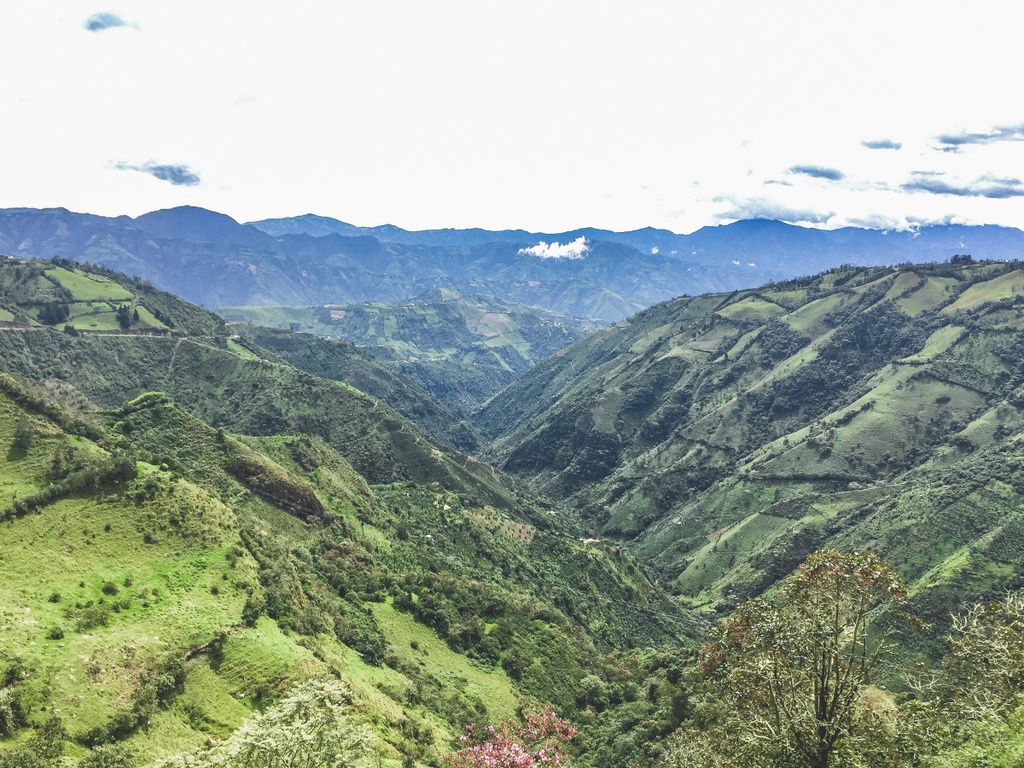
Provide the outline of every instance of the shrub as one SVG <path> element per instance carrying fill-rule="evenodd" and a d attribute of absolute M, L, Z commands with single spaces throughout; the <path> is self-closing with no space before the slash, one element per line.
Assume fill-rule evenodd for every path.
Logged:
<path fill-rule="evenodd" d="M 125 746 L 117 744 L 98 746 L 78 762 L 76 768 L 133 768 L 137 763 L 137 759 L 134 753 Z"/>
<path fill-rule="evenodd" d="M 0 736 L 11 736 L 24 722 L 24 715 L 17 692 L 12 687 L 0 688 Z"/>
<path fill-rule="evenodd" d="M 563 766 L 563 747 L 577 734 L 578 730 L 556 715 L 550 706 L 542 712 L 535 712 L 527 716 L 525 725 L 518 725 L 510 721 L 487 727 L 480 732 L 474 725 L 467 726 L 467 733 L 459 739 L 466 746 L 444 758 L 445 764 L 451 768 L 533 768 L 544 765 Z"/>

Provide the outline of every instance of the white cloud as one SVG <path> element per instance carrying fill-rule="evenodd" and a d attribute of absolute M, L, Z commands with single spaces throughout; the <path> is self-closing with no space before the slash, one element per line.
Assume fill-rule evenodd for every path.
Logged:
<path fill-rule="evenodd" d="M 563 245 L 557 242 L 548 243 L 543 241 L 529 248 L 521 248 L 518 253 L 522 255 L 530 255 L 542 258 L 569 259 L 583 259 L 590 248 L 585 237 L 582 236 L 571 242 Z"/>

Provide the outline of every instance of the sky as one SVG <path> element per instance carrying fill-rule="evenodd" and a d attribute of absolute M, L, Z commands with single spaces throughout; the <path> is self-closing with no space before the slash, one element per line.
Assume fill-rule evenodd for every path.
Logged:
<path fill-rule="evenodd" d="M 1024 23 L 1020 2 L 738 0 L 733 2 L 561 0 L 503 2 L 236 0 L 6 0 L 0 10 L 0 207 L 59 207 L 105 215 L 132 215 L 185 204 L 211 208 L 243 221 L 314 213 L 365 226 L 390 223 L 409 229 L 471 227 L 557 232 L 585 226 L 624 230 L 653 226 L 683 233 L 744 218 L 773 218 L 808 226 L 902 229 L 938 222 L 1024 226 Z"/>

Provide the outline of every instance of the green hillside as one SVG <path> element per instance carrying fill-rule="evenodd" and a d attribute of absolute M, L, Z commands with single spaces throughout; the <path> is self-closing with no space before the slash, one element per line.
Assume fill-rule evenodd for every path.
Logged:
<path fill-rule="evenodd" d="M 485 503 L 491 485 L 448 490 L 436 479 L 371 485 L 331 443 L 353 439 L 327 429 L 326 437 L 296 429 L 245 436 L 233 427 L 212 427 L 197 417 L 219 374 L 232 385 L 246 379 L 237 366 L 248 363 L 277 371 L 288 367 L 245 359 L 199 339 L 72 335 L 42 329 L 4 331 L 5 359 L 40 377 L 41 388 L 0 373 L 0 516 L 4 542 L 0 555 L 0 694 L 5 708 L 0 731 L 0 761 L 34 759 L 56 743 L 70 765 L 93 750 L 120 744 L 147 762 L 225 740 L 252 712 L 266 709 L 308 678 L 339 678 L 351 688 L 353 718 L 373 735 L 375 761 L 382 766 L 437 765 L 466 723 L 511 718 L 523 707 L 556 702 L 563 713 L 589 723 L 579 746 L 580 758 L 593 766 L 641 755 L 647 742 L 679 725 L 686 694 L 678 676 L 700 628 L 649 582 L 633 560 L 601 542 L 583 541 L 569 520 L 526 499 L 504 509 Z M 189 408 L 156 391 L 96 411 L 75 410 L 88 381 L 99 379 L 88 400 L 138 386 L 145 365 L 158 370 L 190 401 Z M 342 401 L 350 389 L 295 372 L 283 384 Z M 265 382 L 245 393 L 251 412 L 273 403 L 274 388 Z M 393 444 L 397 460 L 413 456 L 426 437 Z M 624 748 L 617 740 L 642 717 L 644 738 Z M 358 422 L 352 429 L 395 421 L 398 432 L 414 430 L 396 415 L 378 416 L 378 422 Z M 368 475 L 380 468 L 369 449 L 349 453 L 367 462 Z M 223 405 L 216 414 L 244 425 L 242 412 Z M 157 351 L 166 342 L 173 355 L 170 375 Z M 370 414 L 385 407 L 353 392 Z M 451 458 L 434 445 L 437 467 L 450 465 Z M 657 696 L 640 693 L 646 684 L 659 686 Z M 54 721 L 65 736 L 52 737 Z"/>
<path fill-rule="evenodd" d="M 689 605 L 721 612 L 769 588 L 818 547 L 878 550 L 909 580 L 927 616 L 945 625 L 949 611 L 967 600 L 1020 585 L 1023 552 L 1016 543 L 1022 486 L 1020 479 L 1024 332 L 1024 274 L 1017 263 L 969 263 L 878 269 L 843 269 L 758 290 L 678 299 L 657 306 L 572 346 L 522 378 L 491 402 L 479 415 L 480 429 L 497 440 L 489 457 L 573 509 L 605 535 L 619 539 Z"/>
<path fill-rule="evenodd" d="M 836 727 L 845 740 L 826 745 L 841 765 L 1011 765 L 1021 740 L 1023 608 L 1024 570 L 1024 269 L 1014 262 L 839 270 L 761 289 L 669 301 L 556 353 L 491 400 L 477 418 L 491 458 L 519 479 L 439 443 L 389 405 L 443 428 L 445 408 L 349 346 L 303 334 L 253 330 L 234 336 L 219 318 L 136 280 L 67 262 L 0 261 L 0 703 L 0 768 L 129 768 L 198 750 L 207 756 L 158 765 L 210 766 L 316 689 L 333 697 L 368 766 L 440 768 L 467 725 L 516 720 L 548 704 L 579 728 L 568 760 L 579 767 L 785 764 L 804 728 Z M 836 657 L 870 651 L 840 716 L 816 715 L 764 740 L 765 670 L 794 683 L 787 696 L 803 697 L 814 642 Z M 884 638 L 898 643 L 879 667 L 871 650 Z M 949 643 L 950 614 L 988 599 L 955 627 Z M 351 385 L 359 380 L 382 394 L 374 398 Z"/>
<path fill-rule="evenodd" d="M 297 330 L 348 341 L 366 349 L 419 384 L 438 399 L 468 414 L 534 365 L 601 326 L 597 321 L 582 321 L 563 314 L 485 296 L 469 296 L 450 289 L 438 289 L 400 304 L 370 303 L 316 307 L 226 307 L 219 310 L 227 319 L 280 329 Z M 262 335 L 257 342 L 271 341 Z M 289 360 L 302 368 L 300 360 Z"/>
<path fill-rule="evenodd" d="M 156 329 L 134 325 L 108 333 L 65 325 L 60 331 L 32 319 L 42 306 L 77 306 L 81 297 L 73 291 L 97 281 L 111 283 L 114 273 L 63 270 L 78 282 L 72 282 L 61 273 L 54 279 L 52 262 L 18 262 L 13 260 L 0 264 L 0 299 L 23 321 L 0 331 L 0 359 L 5 370 L 49 387 L 82 404 L 108 409 L 149 390 L 163 391 L 211 425 L 253 435 L 270 435 L 286 432 L 316 435 L 340 451 L 369 482 L 411 481 L 440 483 L 444 488 L 470 492 L 483 501 L 505 507 L 514 505 L 517 492 L 506 479 L 467 455 L 447 449 L 388 406 L 346 384 L 309 375 L 229 336 L 221 319 L 147 285 L 122 279 L 117 289 L 131 297 L 122 303 L 141 315 L 165 317 L 167 328 Z M 451 424 L 447 434 L 472 438 L 468 430 Z M 414 396 L 407 393 L 403 403 L 415 412 Z M 418 409 L 429 411 L 429 402 Z"/>
<path fill-rule="evenodd" d="M 231 329 L 244 339 L 258 346 L 263 356 L 290 365 L 319 377 L 343 382 L 390 405 L 429 434 L 446 444 L 466 452 L 473 452 L 479 448 L 479 438 L 473 426 L 458 408 L 441 402 L 411 378 L 402 374 L 370 353 L 344 341 L 323 338 L 307 333 L 297 333 L 260 326 L 235 324 Z"/>

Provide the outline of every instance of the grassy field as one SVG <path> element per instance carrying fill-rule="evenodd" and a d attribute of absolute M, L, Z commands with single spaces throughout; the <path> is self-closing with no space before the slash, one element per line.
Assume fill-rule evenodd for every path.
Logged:
<path fill-rule="evenodd" d="M 70 270 L 63 267 L 55 267 L 44 271 L 47 277 L 70 291 L 78 302 L 100 301 L 105 302 L 119 302 L 130 301 L 135 297 L 128 289 L 111 279 L 101 275 L 88 274 L 78 270 Z"/>

